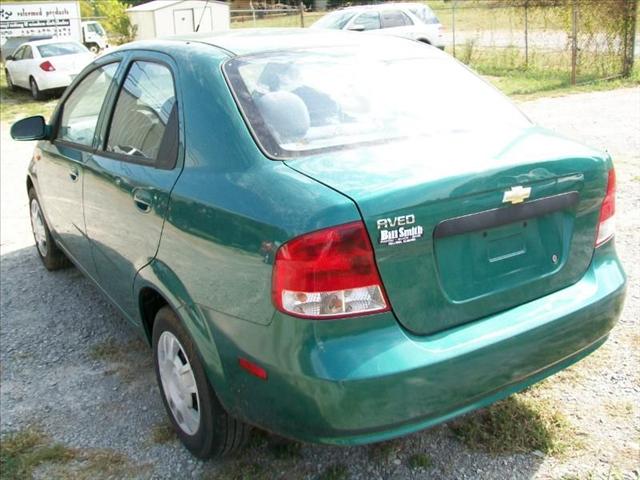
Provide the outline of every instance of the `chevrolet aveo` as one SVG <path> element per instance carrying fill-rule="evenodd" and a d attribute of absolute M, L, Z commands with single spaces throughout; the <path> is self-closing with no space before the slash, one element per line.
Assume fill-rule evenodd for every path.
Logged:
<path fill-rule="evenodd" d="M 615 176 L 610 156 L 536 127 L 498 92 L 439 49 L 402 39 L 369 37 L 347 32 L 260 30 L 130 44 L 92 62 L 66 91 L 48 123 L 41 117 L 29 117 L 11 127 L 15 140 L 38 140 L 25 180 L 37 252 L 50 271 L 73 263 L 94 281 L 152 346 L 156 373 L 165 407 L 181 440 L 194 455 L 205 457 L 230 453 L 244 444 L 250 424 L 301 441 L 349 445 L 378 441 L 411 433 L 504 398 L 574 363 L 603 345 L 622 308 L 626 280 L 614 247 Z"/>

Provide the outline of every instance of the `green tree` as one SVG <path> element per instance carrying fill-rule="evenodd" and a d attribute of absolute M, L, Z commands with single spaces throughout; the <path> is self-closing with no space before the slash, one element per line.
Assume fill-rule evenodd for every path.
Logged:
<path fill-rule="evenodd" d="M 107 32 L 123 42 L 132 41 L 135 35 L 135 26 L 133 26 L 126 12 L 130 5 L 119 0 L 80 0 L 81 14 L 83 18 L 92 17 L 101 17 L 100 20 Z"/>

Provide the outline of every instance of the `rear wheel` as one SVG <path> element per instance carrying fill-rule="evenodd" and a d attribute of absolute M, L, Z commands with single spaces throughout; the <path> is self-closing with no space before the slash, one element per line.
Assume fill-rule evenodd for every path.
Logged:
<path fill-rule="evenodd" d="M 46 268 L 51 271 L 69 267 L 71 264 L 65 255 L 54 242 L 40 206 L 39 201 L 33 188 L 28 191 L 31 224 L 37 251 L 40 258 Z"/>
<path fill-rule="evenodd" d="M 227 414 L 218 400 L 206 377 L 202 363 L 189 336 L 176 315 L 169 307 L 162 307 L 156 316 L 153 328 L 153 344 L 156 375 L 165 407 L 179 438 L 191 453 L 200 458 L 207 458 L 228 455 L 238 450 L 246 443 L 250 427 L 242 422 L 234 419 Z"/>
<path fill-rule="evenodd" d="M 11 76 L 8 70 L 6 68 L 5 71 L 5 75 L 7 86 L 10 91 L 14 91 L 17 89 L 16 88 L 11 78 Z"/>
<path fill-rule="evenodd" d="M 88 47 L 88 48 L 92 53 L 97 54 L 100 52 L 100 49 L 98 45 L 96 44 L 90 44 Z"/>
<path fill-rule="evenodd" d="M 38 100 L 42 100 L 44 99 L 44 95 L 42 91 L 39 88 L 36 81 L 32 76 L 30 79 L 30 91 L 33 98 L 33 99 Z"/>

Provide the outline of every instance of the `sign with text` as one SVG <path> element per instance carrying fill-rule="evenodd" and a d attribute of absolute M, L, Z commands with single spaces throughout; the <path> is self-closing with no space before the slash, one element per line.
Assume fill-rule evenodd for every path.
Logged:
<path fill-rule="evenodd" d="M 50 36 L 56 38 L 70 38 L 77 40 L 81 38 L 80 23 L 80 14 L 77 1 L 70 2 L 42 3 L 0 3 L 0 38 L 6 38 L 44 36 Z"/>

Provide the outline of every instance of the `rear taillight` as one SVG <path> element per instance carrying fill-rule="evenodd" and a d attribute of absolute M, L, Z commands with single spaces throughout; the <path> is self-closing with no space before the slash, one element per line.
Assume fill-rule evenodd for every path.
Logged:
<path fill-rule="evenodd" d="M 320 319 L 340 317 L 387 311 L 389 307 L 376 266 L 370 241 L 363 222 L 355 222 L 325 229 L 300 236 L 282 245 L 277 252 L 273 269 L 272 292 L 274 305 L 283 312 L 299 317 Z"/>
<path fill-rule="evenodd" d="M 42 63 L 39 66 L 41 69 L 48 72 L 55 71 L 55 67 L 52 65 L 50 61 L 46 61 Z"/>
<path fill-rule="evenodd" d="M 605 243 L 613 237 L 615 232 L 615 199 L 616 179 L 615 170 L 611 169 L 608 173 L 608 180 L 606 193 L 601 207 L 595 246 L 598 247 Z"/>

